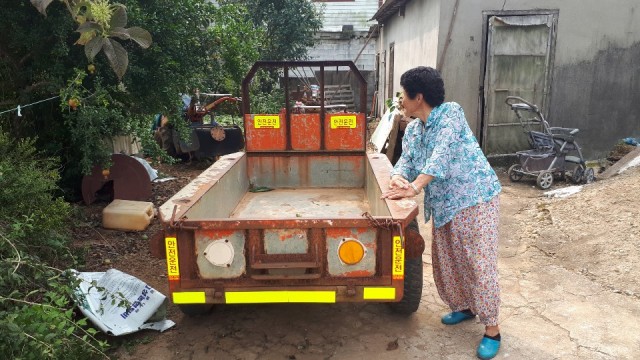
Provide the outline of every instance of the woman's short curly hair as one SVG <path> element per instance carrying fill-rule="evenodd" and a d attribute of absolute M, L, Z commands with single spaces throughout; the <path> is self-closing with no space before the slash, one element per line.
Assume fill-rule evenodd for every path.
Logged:
<path fill-rule="evenodd" d="M 400 83 L 406 94 L 409 98 L 414 99 L 418 93 L 422 94 L 424 99 L 431 107 L 435 108 L 444 102 L 445 91 L 444 84 L 439 72 L 435 68 L 420 66 L 406 71 L 401 75 Z"/>

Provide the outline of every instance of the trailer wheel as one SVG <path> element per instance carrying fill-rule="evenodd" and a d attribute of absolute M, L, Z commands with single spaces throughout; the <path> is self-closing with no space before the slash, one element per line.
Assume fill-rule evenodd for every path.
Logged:
<path fill-rule="evenodd" d="M 182 313 L 190 317 L 194 317 L 204 315 L 210 312 L 214 305 L 208 304 L 183 304 L 177 305 Z"/>
<path fill-rule="evenodd" d="M 403 315 L 410 315 L 418 310 L 422 296 L 423 280 L 423 266 L 421 256 L 413 259 L 405 259 L 404 293 L 403 298 L 398 302 L 388 303 L 393 312 Z"/>

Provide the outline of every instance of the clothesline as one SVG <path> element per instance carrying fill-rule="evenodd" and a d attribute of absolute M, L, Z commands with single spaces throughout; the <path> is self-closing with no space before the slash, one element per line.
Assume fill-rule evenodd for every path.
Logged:
<path fill-rule="evenodd" d="M 17 111 L 19 117 L 22 117 L 21 110 L 27 107 L 32 106 L 37 104 L 55 99 L 61 97 L 58 95 L 47 99 L 40 100 L 33 103 L 28 104 L 24 105 L 18 105 L 17 107 L 7 110 L 0 112 L 0 115 L 10 112 L 15 111 Z"/>

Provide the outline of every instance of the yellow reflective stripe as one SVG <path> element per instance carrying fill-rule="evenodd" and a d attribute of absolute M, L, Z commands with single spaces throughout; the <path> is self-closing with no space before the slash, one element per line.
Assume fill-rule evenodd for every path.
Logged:
<path fill-rule="evenodd" d="M 174 292 L 172 295 L 174 304 L 193 304 L 206 303 L 206 299 L 205 292 Z"/>
<path fill-rule="evenodd" d="M 245 292 L 226 292 L 225 297 L 226 303 L 230 304 L 251 303 L 328 303 L 336 303 L 336 296 L 334 291 L 251 291 Z"/>
<path fill-rule="evenodd" d="M 309 302 L 322 303 L 336 303 L 336 296 L 334 291 L 288 291 L 289 302 L 294 303 L 305 303 Z"/>
<path fill-rule="evenodd" d="M 394 300 L 396 297 L 396 289 L 392 287 L 364 287 L 363 299 L 370 300 Z"/>

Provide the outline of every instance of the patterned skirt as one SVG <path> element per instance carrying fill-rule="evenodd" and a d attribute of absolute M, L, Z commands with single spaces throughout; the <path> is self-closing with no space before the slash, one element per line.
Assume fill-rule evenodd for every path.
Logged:
<path fill-rule="evenodd" d="M 487 326 L 493 326 L 498 324 L 500 297 L 497 266 L 498 248 L 499 196 L 495 196 L 492 200 L 461 210 L 450 222 L 439 228 L 433 228 L 432 251 L 433 274 L 436 286 L 441 299 L 454 311 L 459 311 L 469 309 L 475 314 L 479 316 L 481 322 Z"/>

